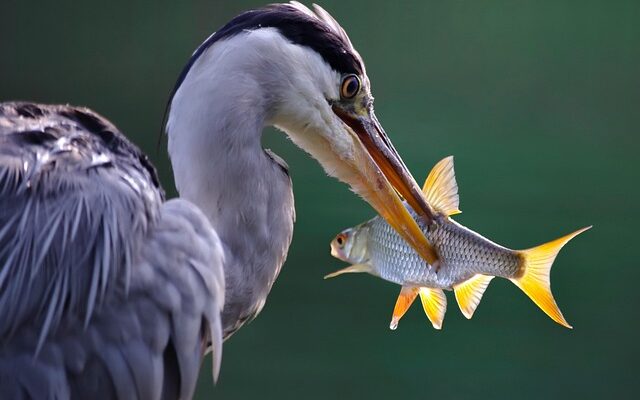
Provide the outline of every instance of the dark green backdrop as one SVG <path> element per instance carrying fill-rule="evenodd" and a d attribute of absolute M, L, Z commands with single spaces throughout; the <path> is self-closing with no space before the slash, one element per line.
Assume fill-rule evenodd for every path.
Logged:
<path fill-rule="evenodd" d="M 343 185 L 325 176 L 320 167 L 278 133 L 266 134 L 265 143 L 290 163 L 298 216 L 289 258 L 260 317 L 225 344 L 222 375 L 214 388 L 207 361 L 197 398 L 451 398 L 627 398 L 638 393 L 639 266 L 637 260 L 640 97 L 640 3 L 636 1 L 421 1 L 332 1 L 323 3 L 344 26 L 364 58 L 373 85 L 378 115 L 405 161 L 420 182 L 438 159 L 455 154 L 463 214 L 455 219 L 514 249 L 532 246 L 592 223 L 595 228 L 569 244 L 558 258 L 551 278 L 556 298 L 574 330 L 567 330 L 552 322 L 509 281 L 494 280 L 473 320 L 464 320 L 451 295 L 443 331 L 434 331 L 416 304 L 394 333 L 387 328 L 398 287 L 368 276 L 348 276 L 325 282 L 321 276 L 344 265 L 329 256 L 328 243 L 335 233 L 372 215 L 371 209 Z M 262 4 L 255 1 L 69 1 L 39 2 L 4 0 L 0 6 L 0 100 L 19 99 L 87 105 L 111 119 L 152 157 L 170 196 L 176 195 L 164 146 L 155 150 L 166 97 L 187 57 L 202 40 L 238 12 Z"/>

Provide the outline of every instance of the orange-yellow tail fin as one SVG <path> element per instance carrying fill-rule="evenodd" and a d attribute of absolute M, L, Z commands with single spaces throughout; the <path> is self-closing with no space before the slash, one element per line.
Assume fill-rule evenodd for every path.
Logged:
<path fill-rule="evenodd" d="M 556 303 L 551 292 L 550 283 L 550 270 L 555 259 L 558 253 L 563 246 L 577 235 L 591 228 L 590 226 L 576 231 L 560 238 L 533 248 L 526 250 L 518 251 L 523 260 L 523 273 L 521 277 L 509 279 L 528 295 L 531 300 L 537 305 L 552 319 L 561 325 L 571 329 L 573 327 L 567 323 Z"/>

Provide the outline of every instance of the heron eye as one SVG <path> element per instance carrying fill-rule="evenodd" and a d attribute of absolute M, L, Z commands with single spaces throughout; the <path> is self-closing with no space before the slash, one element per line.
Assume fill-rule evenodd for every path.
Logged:
<path fill-rule="evenodd" d="M 354 97 L 359 91 L 361 86 L 359 78 L 355 75 L 349 75 L 344 77 L 342 81 L 341 90 L 341 97 L 344 99 L 350 99 Z"/>

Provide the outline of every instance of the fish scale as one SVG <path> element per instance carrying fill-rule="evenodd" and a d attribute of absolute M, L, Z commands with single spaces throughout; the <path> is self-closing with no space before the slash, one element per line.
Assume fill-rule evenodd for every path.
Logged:
<path fill-rule="evenodd" d="M 440 266 L 438 272 L 421 257 L 380 217 L 376 217 L 365 223 L 369 227 L 368 234 L 370 265 L 382 278 L 402 285 L 409 284 L 437 288 L 450 289 L 456 284 L 464 281 L 476 274 L 483 274 L 510 278 L 519 275 L 521 260 L 518 254 L 483 237 L 448 218 L 443 218 L 429 229 L 423 230 L 427 238 L 437 251 L 440 258 Z M 413 217 L 417 217 L 413 210 L 409 210 Z"/>

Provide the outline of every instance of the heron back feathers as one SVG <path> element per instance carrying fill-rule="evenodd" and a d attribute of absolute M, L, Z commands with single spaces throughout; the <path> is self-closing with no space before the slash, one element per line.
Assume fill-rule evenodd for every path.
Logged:
<path fill-rule="evenodd" d="M 40 345 L 48 332 L 60 322 L 63 312 L 70 312 L 81 316 L 86 325 L 96 307 L 101 305 L 108 291 L 120 284 L 128 287 L 132 259 L 149 225 L 157 219 L 163 195 L 153 168 L 142 153 L 105 119 L 87 109 L 68 106 L 48 106 L 29 103 L 2 103 L 0 107 L 0 316 L 0 338 L 10 337 L 24 321 L 36 319 L 43 326 L 39 339 Z"/>
<path fill-rule="evenodd" d="M 224 256 L 219 239 L 206 217 L 192 204 L 184 200 L 173 200 L 163 204 L 163 194 L 154 169 L 144 155 L 105 119 L 87 109 L 69 106 L 52 106 L 27 103 L 0 103 L 0 316 L 0 392 L 14 398 L 110 398 L 131 399 L 190 398 L 193 394 L 203 354 L 211 344 L 214 350 L 214 373 L 219 367 L 222 344 L 220 315 L 224 302 Z"/>

